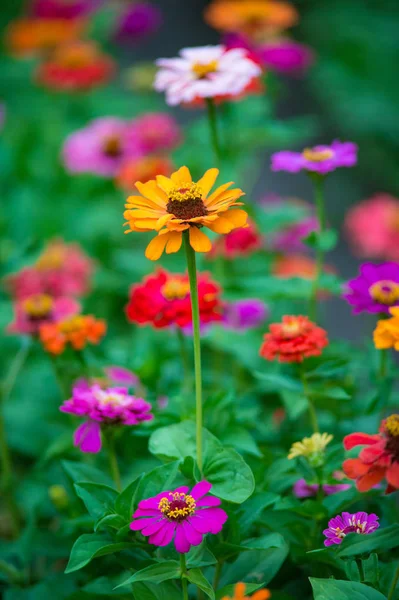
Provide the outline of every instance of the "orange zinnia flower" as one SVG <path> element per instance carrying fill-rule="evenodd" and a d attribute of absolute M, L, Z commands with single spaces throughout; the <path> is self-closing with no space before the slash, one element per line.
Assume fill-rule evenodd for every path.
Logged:
<path fill-rule="evenodd" d="M 28 18 L 16 20 L 11 22 L 6 33 L 6 43 L 11 53 L 23 56 L 51 50 L 65 43 L 78 39 L 82 33 L 85 26 L 85 22 L 77 19 L 61 19 L 57 18 L 51 19 Z"/>
<path fill-rule="evenodd" d="M 69 344 L 74 350 L 82 350 L 88 343 L 93 344 L 98 344 L 106 332 L 106 325 L 105 321 L 97 319 L 90 315 L 79 315 L 54 323 L 43 324 L 39 330 L 39 336 L 45 350 L 50 353 L 55 355 L 62 354 Z"/>
<path fill-rule="evenodd" d="M 283 30 L 296 24 L 298 17 L 296 9 L 289 2 L 279 2 L 272 0 L 214 0 L 205 11 L 205 18 L 209 25 L 218 30 L 230 32 L 239 32 L 254 38 L 260 37 L 264 34 L 268 34 Z"/>
<path fill-rule="evenodd" d="M 301 363 L 305 358 L 321 355 L 322 349 L 328 345 L 327 332 L 312 322 L 306 316 L 293 316 L 287 315 L 282 317 L 282 323 L 274 323 L 270 325 L 269 332 L 264 337 L 264 341 L 260 350 L 260 355 L 267 360 L 274 360 L 276 357 L 280 362 L 291 363 Z"/>
<path fill-rule="evenodd" d="M 132 231 L 157 231 L 158 235 L 148 244 L 145 255 L 151 260 L 157 260 L 166 248 L 166 254 L 175 253 L 180 249 L 182 242 L 182 233 L 188 230 L 190 246 L 197 252 L 207 252 L 212 248 L 211 240 L 200 230 L 204 226 L 217 233 L 225 234 L 236 228 L 246 226 L 247 214 L 244 210 L 231 207 L 242 205 L 237 200 L 245 194 L 239 189 L 228 190 L 233 181 L 222 185 L 209 195 L 219 173 L 218 169 L 209 169 L 199 181 L 193 183 L 189 168 L 181 167 L 178 171 L 172 174 L 170 178 L 161 175 L 146 183 L 136 182 L 136 187 L 143 196 L 132 196 L 128 198 L 124 214 L 129 228 L 125 233 Z"/>
<path fill-rule="evenodd" d="M 246 583 L 239 583 L 235 585 L 234 595 L 232 598 L 228 596 L 224 596 L 221 600 L 267 600 L 271 598 L 271 592 L 267 589 L 260 590 L 256 592 L 250 597 L 245 595 L 246 587 Z"/>
<path fill-rule="evenodd" d="M 379 320 L 373 334 L 374 342 L 376 348 L 381 350 L 386 349 L 393 348 L 397 351 L 399 351 L 399 307 L 393 307 L 388 310 L 393 315 L 392 318 Z"/>

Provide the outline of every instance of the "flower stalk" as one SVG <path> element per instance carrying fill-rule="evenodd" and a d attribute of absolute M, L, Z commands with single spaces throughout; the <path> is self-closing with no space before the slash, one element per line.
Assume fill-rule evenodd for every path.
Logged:
<path fill-rule="evenodd" d="M 314 433 L 319 433 L 320 431 L 316 410 L 312 400 L 311 399 L 310 391 L 307 383 L 305 371 L 301 371 L 301 380 L 303 385 L 304 393 L 307 400 L 308 406 L 308 411 L 311 425 Z"/>
<path fill-rule="evenodd" d="M 110 472 L 115 484 L 117 491 L 121 492 L 122 487 L 121 477 L 116 454 L 114 432 L 110 431 L 106 431 L 104 437 L 106 438 L 108 455 L 109 462 Z"/>
<path fill-rule="evenodd" d="M 309 313 L 311 320 L 315 321 L 317 317 L 317 297 L 319 290 L 320 279 L 323 272 L 324 262 L 324 251 L 320 245 L 320 237 L 318 241 L 316 249 L 316 270 L 313 282 L 310 302 Z M 314 187 L 316 211 L 319 227 L 319 237 L 326 231 L 326 220 L 324 194 L 324 177 L 322 176 L 313 174 L 311 177 Z"/>
<path fill-rule="evenodd" d="M 187 571 L 185 554 L 183 553 L 181 554 L 180 554 L 181 576 L 182 588 L 183 596 L 183 600 L 188 600 L 189 596 L 188 595 L 188 583 L 186 575 Z"/>
<path fill-rule="evenodd" d="M 395 572 L 390 588 L 388 595 L 387 600 L 393 600 L 393 599 L 395 595 L 396 588 L 399 580 L 399 564 Z"/>
<path fill-rule="evenodd" d="M 185 231 L 184 236 L 187 264 L 189 277 L 192 312 L 193 330 L 194 358 L 195 380 L 196 412 L 196 439 L 197 461 L 201 474 L 203 469 L 202 452 L 202 434 L 203 420 L 202 397 L 202 382 L 201 359 L 200 330 L 200 320 L 198 294 L 196 260 L 195 252 L 191 247 L 187 231 Z"/>
<path fill-rule="evenodd" d="M 206 98 L 207 109 L 209 126 L 210 127 L 211 143 L 217 163 L 220 165 L 222 158 L 222 152 L 217 122 L 216 107 L 213 98 Z"/>

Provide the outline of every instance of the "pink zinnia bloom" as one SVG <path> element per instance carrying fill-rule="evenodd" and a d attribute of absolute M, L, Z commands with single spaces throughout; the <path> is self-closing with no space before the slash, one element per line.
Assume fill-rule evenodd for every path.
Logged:
<path fill-rule="evenodd" d="M 236 229 L 225 235 L 219 237 L 215 242 L 209 254 L 211 258 L 217 256 L 222 256 L 227 259 L 234 259 L 238 257 L 246 257 L 261 249 L 263 247 L 264 241 L 263 236 L 259 233 L 255 223 L 251 220 L 249 220 L 246 227 Z"/>
<path fill-rule="evenodd" d="M 292 173 L 296 173 L 302 170 L 313 172 L 324 175 L 335 170 L 340 167 L 353 167 L 357 162 L 357 145 L 351 142 L 346 142 L 334 141 L 330 146 L 324 145 L 319 145 L 311 148 L 307 148 L 300 152 L 284 151 L 278 152 L 272 155 L 272 165 L 271 167 L 273 171 L 286 171 Z"/>
<path fill-rule="evenodd" d="M 368 534 L 372 533 L 379 528 L 379 517 L 375 514 L 368 514 L 364 512 L 358 512 L 354 514 L 343 512 L 342 515 L 338 515 L 328 522 L 328 529 L 324 530 L 323 533 L 327 538 L 324 542 L 325 547 L 341 544 L 343 539 L 350 533 L 364 534 Z"/>
<path fill-rule="evenodd" d="M 171 491 L 164 491 L 154 497 L 139 502 L 138 507 L 133 516 L 133 520 L 129 527 L 134 531 L 141 531 L 142 535 L 149 536 L 149 543 L 158 546 L 168 546 L 173 540 L 178 553 L 187 553 L 192 546 L 201 545 L 204 535 L 210 533 L 218 535 L 227 519 L 227 514 L 218 506 L 222 503 L 219 498 L 207 495 L 212 486 L 208 481 L 201 481 L 194 486 L 190 493 L 188 486 L 183 486 Z"/>
<path fill-rule="evenodd" d="M 63 296 L 81 296 L 89 292 L 93 268 L 93 261 L 84 253 L 79 245 L 74 243 L 68 244 L 61 239 L 54 239 L 48 244 L 33 266 L 24 268 L 6 278 L 6 284 L 14 298 L 19 299 L 25 298 L 35 294 L 47 294 L 54 297 Z"/>
<path fill-rule="evenodd" d="M 284 229 L 276 234 L 270 243 L 272 249 L 279 252 L 304 252 L 308 247 L 303 243 L 303 239 L 307 237 L 312 232 L 318 230 L 318 219 L 314 216 L 308 216 L 301 221 L 292 225 L 288 226 Z"/>
<path fill-rule="evenodd" d="M 316 497 L 319 489 L 319 484 L 308 484 L 305 479 L 301 479 L 296 481 L 293 487 L 293 492 L 296 497 L 301 498 Z M 346 491 L 351 488 L 351 484 L 324 484 L 322 487 L 323 491 L 326 496 L 332 495 L 344 491 Z"/>
<path fill-rule="evenodd" d="M 85 15 L 93 10 L 100 4 L 100 0 L 33 0 L 30 9 L 31 12 L 34 17 L 44 19 L 74 19 Z"/>
<path fill-rule="evenodd" d="M 269 309 L 265 303 L 258 299 L 246 299 L 238 301 L 226 303 L 223 313 L 223 318 L 222 322 L 225 328 L 240 331 L 244 331 L 259 326 L 266 319 L 269 314 Z"/>
<path fill-rule="evenodd" d="M 138 152 L 144 155 L 151 154 L 156 154 L 170 151 L 177 147 L 182 141 L 182 137 L 181 130 L 176 120 L 170 115 L 166 113 L 156 112 L 151 113 L 149 112 L 138 117 L 132 121 L 129 130 L 129 135 L 133 143 L 137 144 Z"/>
<path fill-rule="evenodd" d="M 159 59 L 156 63 L 160 68 L 156 76 L 154 87 L 158 91 L 166 91 L 166 101 L 169 105 L 190 104 L 202 99 L 224 97 L 232 98 L 241 95 L 262 72 L 260 67 L 248 57 L 248 53 L 245 49 L 239 48 L 229 50 L 222 45 L 181 49 L 179 57 L 171 59 Z"/>
<path fill-rule="evenodd" d="M 270 41 L 263 45 L 258 50 L 258 55 L 263 65 L 267 68 L 285 74 L 297 74 L 303 72 L 311 66 L 314 60 L 314 55 L 310 48 L 304 45 L 289 39 L 279 39 Z"/>
<path fill-rule="evenodd" d="M 80 312 L 80 304 L 73 299 L 68 297 L 62 297 L 54 298 L 46 294 L 39 293 L 28 297 L 15 303 L 15 320 L 7 327 L 10 333 L 34 335 L 38 333 L 41 325 L 47 323 L 57 322 Z"/>
<path fill-rule="evenodd" d="M 347 238 L 358 256 L 376 258 L 395 261 L 399 261 L 399 200 L 389 194 L 381 193 L 356 205 L 348 211 L 345 221 L 345 230 Z"/>
<path fill-rule="evenodd" d="M 87 391 L 93 384 L 98 384 L 103 388 L 107 388 L 114 385 L 119 385 L 131 388 L 136 387 L 140 385 L 140 381 L 137 375 L 131 371 L 123 367 L 115 366 L 111 366 L 103 368 L 104 376 L 89 378 L 80 378 L 75 382 L 74 387 Z"/>
<path fill-rule="evenodd" d="M 114 117 L 104 117 L 92 121 L 84 128 L 74 132 L 66 139 L 62 152 L 62 156 L 66 169 L 71 173 L 90 173 L 107 178 L 115 176 L 123 163 L 126 159 L 140 155 L 136 145 L 132 140 L 130 134 L 130 122 Z"/>
<path fill-rule="evenodd" d="M 86 389 L 79 384 L 74 386 L 72 398 L 64 402 L 60 408 L 62 412 L 83 416 L 89 419 L 74 432 L 74 445 L 79 446 L 82 451 L 95 453 L 100 451 L 101 447 L 100 425 L 114 426 L 123 425 L 137 425 L 143 422 L 152 420 L 151 405 L 141 398 L 137 398 L 129 394 L 128 389 L 124 387 L 111 387 L 104 390 L 98 383 Z"/>

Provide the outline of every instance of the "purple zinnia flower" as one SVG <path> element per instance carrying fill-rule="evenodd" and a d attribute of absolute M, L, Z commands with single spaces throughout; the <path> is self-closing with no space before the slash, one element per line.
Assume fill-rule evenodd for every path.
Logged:
<path fill-rule="evenodd" d="M 129 395 L 127 388 L 115 387 L 104 389 L 97 383 L 86 389 L 80 385 L 74 386 L 72 398 L 64 402 L 60 408 L 62 412 L 83 416 L 89 419 L 79 427 L 74 433 L 74 445 L 79 446 L 82 451 L 94 453 L 99 452 L 101 447 L 100 424 L 109 425 L 137 425 L 144 421 L 152 420 L 151 405 L 142 399 Z"/>
<path fill-rule="evenodd" d="M 355 165 L 357 161 L 357 145 L 351 142 L 346 142 L 334 141 L 330 146 L 324 145 L 319 145 L 312 148 L 307 148 L 300 152 L 284 151 L 278 152 L 272 155 L 272 165 L 271 167 L 273 171 L 284 171 L 296 173 L 302 170 L 318 173 L 324 175 L 340 167 L 351 167 Z"/>
<path fill-rule="evenodd" d="M 324 541 L 324 545 L 328 547 L 335 544 L 339 545 L 348 533 L 368 534 L 372 533 L 379 528 L 379 517 L 373 513 L 369 515 L 364 512 L 351 513 L 343 512 L 342 515 L 338 515 L 329 521 L 328 528 L 322 532 L 328 538 Z"/>
<path fill-rule="evenodd" d="M 239 301 L 228 303 L 224 306 L 223 323 L 226 328 L 237 330 L 246 330 L 249 328 L 256 327 L 262 323 L 267 317 L 269 313 L 269 310 L 265 303 L 257 299 L 247 299 Z"/>
<path fill-rule="evenodd" d="M 119 41 L 128 42 L 133 42 L 153 33 L 160 27 L 162 20 L 162 15 L 159 8 L 148 2 L 135 2 L 134 4 L 127 6 L 118 21 L 115 36 Z"/>
<path fill-rule="evenodd" d="M 92 121 L 84 128 L 74 132 L 66 139 L 62 152 L 63 161 L 67 170 L 72 173 L 91 173 L 105 177 L 113 177 L 118 171 L 123 162 L 128 158 L 135 157 L 140 155 L 137 145 L 130 134 L 131 122 L 112 117 L 104 117 Z"/>
<path fill-rule="evenodd" d="M 302 72 L 311 66 L 314 60 L 314 53 L 306 46 L 297 42 L 287 39 L 281 39 L 268 42 L 258 49 L 258 54 L 261 61 L 265 67 L 275 71 L 287 74 L 293 74 Z"/>
<path fill-rule="evenodd" d="M 275 235 L 271 242 L 272 249 L 279 252 L 304 252 L 308 247 L 303 243 L 303 239 L 307 237 L 310 233 L 319 229 L 318 221 L 315 216 L 309 216 L 299 222 L 289 226 Z"/>
<path fill-rule="evenodd" d="M 399 264 L 392 262 L 388 262 L 378 265 L 367 263 L 362 264 L 360 268 L 360 275 L 356 278 L 348 282 L 346 286 L 348 292 L 342 296 L 354 307 L 353 313 L 357 314 L 361 312 L 378 313 L 385 313 L 389 314 L 390 307 L 399 305 Z"/>
<path fill-rule="evenodd" d="M 293 487 L 293 491 L 294 495 L 298 498 L 304 498 L 313 497 L 317 496 L 319 485 L 317 484 L 308 484 L 305 479 L 301 479 L 296 481 Z M 345 491 L 351 488 L 351 484 L 324 484 L 322 487 L 323 491 L 326 496 Z"/>
<path fill-rule="evenodd" d="M 189 487 L 183 486 L 171 491 L 164 491 L 156 496 L 139 502 L 138 507 L 133 516 L 133 520 L 129 527 L 134 531 L 141 531 L 142 535 L 149 536 L 149 543 L 158 546 L 167 546 L 174 539 L 175 549 L 180 553 L 187 553 L 192 546 L 197 546 L 201 544 L 204 536 L 208 533 L 217 534 L 221 531 L 223 526 L 227 519 L 227 514 L 218 506 L 222 503 L 219 498 L 207 495 L 212 486 L 208 481 L 201 481 L 195 485 L 189 494 Z"/>

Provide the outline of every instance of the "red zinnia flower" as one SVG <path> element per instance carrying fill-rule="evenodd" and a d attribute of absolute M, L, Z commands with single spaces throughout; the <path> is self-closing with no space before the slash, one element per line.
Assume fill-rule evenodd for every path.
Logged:
<path fill-rule="evenodd" d="M 270 325 L 270 332 L 264 336 L 264 342 L 260 350 L 260 355 L 269 361 L 278 358 L 279 362 L 296 363 L 300 363 L 307 357 L 320 355 L 323 348 L 328 345 L 328 340 L 326 331 L 313 323 L 306 316 L 283 316 L 282 323 L 275 323 Z"/>
<path fill-rule="evenodd" d="M 56 50 L 50 59 L 39 66 L 36 76 L 39 83 L 50 89 L 58 91 L 85 91 L 107 83 L 113 75 L 115 70 L 115 66 L 112 59 L 100 51 L 94 42 L 76 42 L 61 47 Z"/>
<path fill-rule="evenodd" d="M 361 451 L 358 458 L 348 459 L 343 462 L 343 469 L 347 477 L 356 480 L 356 487 L 361 492 L 367 491 L 379 483 L 385 478 L 388 483 L 386 494 L 399 489 L 399 414 L 394 414 L 381 422 L 380 433 L 372 435 L 364 433 L 354 433 L 344 437 L 344 448 L 349 450 L 356 446 L 361 445 L 366 446 Z"/>
<path fill-rule="evenodd" d="M 238 256 L 247 256 L 260 249 L 263 244 L 263 238 L 259 233 L 253 221 L 249 220 L 247 223 L 248 227 L 234 230 L 224 236 L 217 239 L 210 253 L 210 256 L 223 256 L 227 259 L 233 259 Z"/>
<path fill-rule="evenodd" d="M 173 274 L 159 268 L 154 274 L 145 278 L 143 282 L 132 286 L 129 301 L 126 307 L 126 313 L 129 321 L 141 324 L 150 324 L 156 328 L 163 328 L 176 325 L 182 328 L 192 325 L 192 316 L 189 280 L 187 274 Z M 222 320 L 223 305 L 219 296 L 220 290 L 219 286 L 210 279 L 208 274 L 199 274 L 198 283 L 199 305 L 201 324 Z"/>

